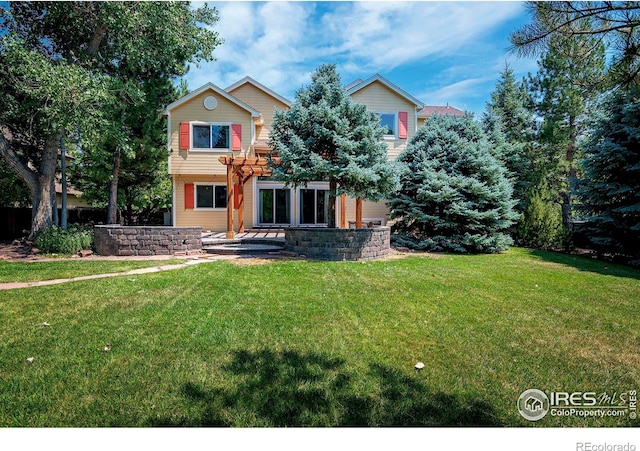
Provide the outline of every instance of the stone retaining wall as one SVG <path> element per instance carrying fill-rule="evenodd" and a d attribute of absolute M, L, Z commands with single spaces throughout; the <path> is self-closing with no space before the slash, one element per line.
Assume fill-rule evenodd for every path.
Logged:
<path fill-rule="evenodd" d="M 97 254 L 111 256 L 140 256 L 163 255 L 186 255 L 200 252 L 202 246 L 201 227 L 169 227 L 103 225 L 94 227 L 95 237 L 95 249 Z"/>
<path fill-rule="evenodd" d="M 391 251 L 390 242 L 390 227 L 377 227 L 379 228 L 351 229 L 317 228 L 291 228 L 285 229 L 285 251 L 292 252 L 311 259 L 326 260 L 340 260 L 357 261 L 377 259 L 390 255 Z"/>

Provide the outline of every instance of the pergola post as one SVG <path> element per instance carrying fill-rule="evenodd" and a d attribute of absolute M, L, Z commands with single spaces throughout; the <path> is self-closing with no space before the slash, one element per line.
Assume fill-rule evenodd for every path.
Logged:
<path fill-rule="evenodd" d="M 346 227 L 346 194 L 342 193 L 340 197 L 340 228 L 345 229 Z"/>
<path fill-rule="evenodd" d="M 237 185 L 238 192 L 236 197 L 238 201 L 236 207 L 238 211 L 238 233 L 244 233 L 244 217 L 243 213 L 244 207 L 244 200 L 243 191 L 244 181 L 242 175 L 239 174 L 239 182 Z"/>
<path fill-rule="evenodd" d="M 227 225 L 226 238 L 230 239 L 234 238 L 235 234 L 233 228 L 233 204 L 234 198 L 233 175 L 233 167 L 230 163 L 227 167 Z"/>
<path fill-rule="evenodd" d="M 355 227 L 358 228 L 362 228 L 362 210 L 363 200 L 361 197 L 357 197 L 356 202 L 356 222 Z"/>

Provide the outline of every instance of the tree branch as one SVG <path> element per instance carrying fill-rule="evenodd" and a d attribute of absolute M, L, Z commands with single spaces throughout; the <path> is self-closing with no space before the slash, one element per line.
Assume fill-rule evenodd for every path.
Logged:
<path fill-rule="evenodd" d="M 0 133 L 0 154 L 17 175 L 23 180 L 24 180 L 31 192 L 36 191 L 38 187 L 37 174 L 25 164 L 20 159 L 11 148 L 9 140 L 7 140 L 3 133 Z"/>

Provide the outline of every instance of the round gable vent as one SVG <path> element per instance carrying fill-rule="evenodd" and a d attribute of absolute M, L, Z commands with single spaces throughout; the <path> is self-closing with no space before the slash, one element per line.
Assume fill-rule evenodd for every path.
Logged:
<path fill-rule="evenodd" d="M 204 107 L 208 110 L 214 110 L 217 106 L 218 103 L 216 98 L 212 96 L 207 96 L 204 100 Z"/>

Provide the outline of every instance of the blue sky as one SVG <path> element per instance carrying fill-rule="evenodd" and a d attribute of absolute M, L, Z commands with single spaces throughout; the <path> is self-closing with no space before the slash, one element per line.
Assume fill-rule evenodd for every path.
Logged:
<path fill-rule="evenodd" d="M 279 2 L 214 2 L 209 4 L 218 9 L 221 18 L 214 28 L 226 42 L 214 51 L 217 61 L 191 67 L 185 78 L 191 91 L 210 81 L 223 88 L 248 75 L 286 97 L 292 100 L 297 89 L 310 83 L 310 74 L 322 63 L 335 63 L 345 84 L 359 78 L 366 79 L 377 72 L 429 105 L 449 105 L 478 114 L 482 113 L 504 65 L 508 62 L 519 78 L 538 69 L 535 60 L 518 58 L 508 52 L 510 33 L 530 21 L 525 8 L 521 2 L 299 2 Z"/>

